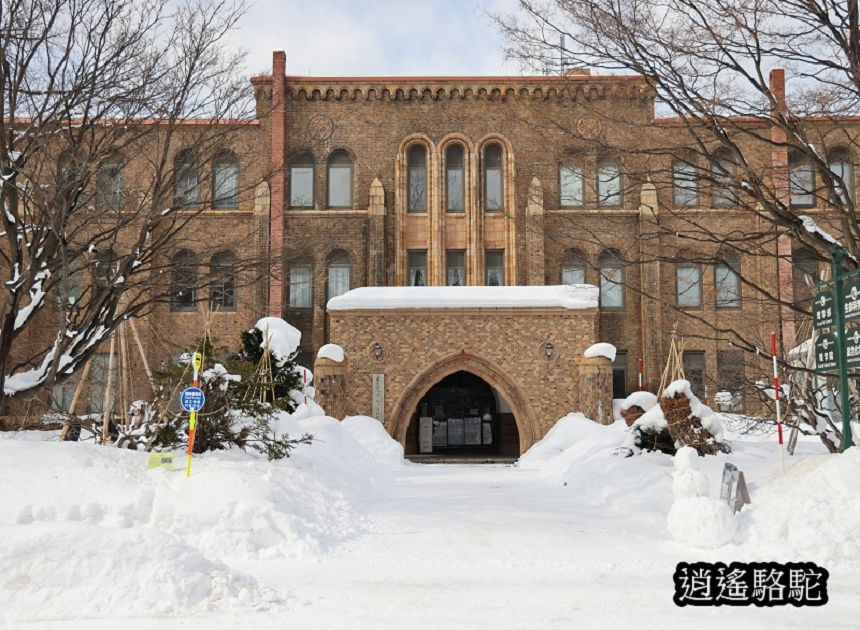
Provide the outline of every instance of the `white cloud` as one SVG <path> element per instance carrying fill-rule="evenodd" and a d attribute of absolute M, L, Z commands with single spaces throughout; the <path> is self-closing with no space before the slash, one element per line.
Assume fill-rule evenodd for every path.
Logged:
<path fill-rule="evenodd" d="M 271 72 L 271 51 L 286 50 L 288 75 L 406 75 L 517 74 L 517 64 L 504 60 L 501 36 L 482 10 L 510 12 L 516 4 L 516 0 L 484 0 L 480 2 L 407 0 L 371 0 L 359 2 L 340 0 L 295 1 L 257 0 L 243 19 L 234 35 L 234 43 L 248 51 L 248 70 L 255 74 Z"/>

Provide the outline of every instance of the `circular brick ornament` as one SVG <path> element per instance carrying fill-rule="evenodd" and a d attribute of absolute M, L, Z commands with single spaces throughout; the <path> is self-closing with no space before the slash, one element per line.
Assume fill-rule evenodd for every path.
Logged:
<path fill-rule="evenodd" d="M 311 137 L 318 141 L 328 140 L 333 133 L 334 125 L 332 121 L 329 117 L 322 115 L 315 115 L 308 121 L 308 131 Z"/>
<path fill-rule="evenodd" d="M 602 129 L 601 121 L 598 118 L 591 116 L 580 118 L 577 124 L 577 131 L 582 136 L 589 139 L 594 139 L 599 135 Z"/>

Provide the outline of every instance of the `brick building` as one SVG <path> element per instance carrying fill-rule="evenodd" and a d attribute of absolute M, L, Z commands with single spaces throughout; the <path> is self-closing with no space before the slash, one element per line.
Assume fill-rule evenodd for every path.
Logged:
<path fill-rule="evenodd" d="M 224 207 L 205 211 L 190 224 L 184 249 L 199 264 L 215 264 L 218 254 L 269 253 L 277 263 L 268 282 L 234 288 L 213 319 L 217 337 L 232 340 L 262 314 L 281 316 L 302 331 L 301 360 L 310 366 L 319 347 L 345 333 L 347 316 L 327 312 L 327 301 L 357 287 L 593 284 L 600 288 L 599 307 L 593 316 L 593 339 L 612 343 L 619 349 L 612 367 L 612 394 L 619 398 L 637 387 L 637 363 L 642 360 L 646 388 L 657 388 L 672 327 L 688 339 L 684 358 L 688 376 L 699 393 L 734 390 L 767 371 L 727 343 L 733 331 L 764 347 L 772 329 L 780 330 L 785 348 L 794 346 L 795 316 L 761 296 L 767 293 L 792 302 L 817 264 L 737 202 L 740 192 L 730 177 L 699 184 L 696 167 L 678 159 L 690 141 L 681 123 L 655 116 L 655 95 L 643 78 L 632 76 L 592 76 L 585 70 L 562 76 L 509 77 L 287 77 L 283 52 L 273 53 L 273 75 L 252 77 L 258 120 L 235 136 L 236 187 L 255 191 Z M 775 145 L 749 143 L 744 157 L 762 165 L 776 194 L 794 200 L 834 235 L 841 230 L 828 222 L 827 210 L 788 186 L 806 171 Z M 177 344 L 190 344 L 199 333 L 199 316 L 180 299 L 155 309 L 149 318 Z M 852 163 L 834 136 L 854 133 L 850 127 L 821 128 L 822 150 L 854 186 Z M 720 247 L 718 235 L 741 236 L 758 234 L 755 256 L 727 255 L 722 264 L 708 264 Z M 155 363 L 164 358 L 165 348 L 145 333 L 144 345 Z M 398 330 L 397 318 L 385 317 L 378 336 Z M 456 324 L 449 313 L 433 324 L 443 329 Z M 778 93 L 785 81 L 781 70 L 770 77 Z M 229 249 L 239 234 L 244 236 L 239 250 Z M 555 418 L 540 418 L 540 433 Z"/>

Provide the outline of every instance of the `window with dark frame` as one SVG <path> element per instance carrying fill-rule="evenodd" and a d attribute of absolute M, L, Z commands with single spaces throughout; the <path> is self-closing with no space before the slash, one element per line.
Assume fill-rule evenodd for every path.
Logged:
<path fill-rule="evenodd" d="M 726 391 L 732 394 L 731 411 L 743 411 L 744 405 L 744 391 L 746 386 L 745 371 L 745 353 L 741 350 L 717 350 L 717 386 L 720 391 Z"/>
<path fill-rule="evenodd" d="M 803 156 L 793 155 L 789 161 L 789 173 L 790 205 L 793 207 L 813 207 L 815 204 L 815 182 L 814 171 L 811 165 Z"/>
<path fill-rule="evenodd" d="M 719 151 L 712 157 L 712 199 L 714 207 L 724 207 L 736 205 L 738 202 L 737 192 L 735 188 L 734 179 L 736 166 L 728 151 Z"/>
<path fill-rule="evenodd" d="M 581 207 L 584 203 L 584 180 L 582 167 L 577 165 L 562 165 L 559 169 L 560 201 L 560 207 Z"/>
<path fill-rule="evenodd" d="M 290 266 L 289 273 L 289 306 L 292 308 L 312 308 L 312 279 L 313 281 L 312 266 L 309 264 L 296 264 Z"/>
<path fill-rule="evenodd" d="M 714 268 L 715 296 L 716 308 L 741 308 L 741 295 L 740 262 L 739 256 L 733 252 L 722 255 L 722 260 Z"/>
<path fill-rule="evenodd" d="M 187 207 L 196 205 L 199 201 L 199 169 L 191 151 L 186 149 L 178 153 L 174 161 L 174 179 L 175 185 L 174 204 L 179 207 Z"/>
<path fill-rule="evenodd" d="M 612 364 L 612 373 L 613 395 L 613 399 L 621 399 L 626 398 L 628 394 L 627 389 L 627 371 L 628 367 L 627 354 L 627 350 L 618 350 Z"/>
<path fill-rule="evenodd" d="M 448 286 L 466 286 L 465 250 L 446 250 L 446 280 Z"/>
<path fill-rule="evenodd" d="M 693 394 L 699 398 L 704 398 L 705 368 L 705 352 L 692 350 L 690 351 L 684 351 L 682 357 L 682 362 L 686 380 L 690 383 Z"/>
<path fill-rule="evenodd" d="M 485 211 L 499 211 L 503 209 L 504 205 L 503 184 L 502 163 L 503 159 L 501 146 L 496 143 L 491 143 L 486 146 L 484 150 L 484 207 Z"/>
<path fill-rule="evenodd" d="M 676 302 L 679 308 L 690 309 L 701 308 L 702 304 L 702 284 L 701 269 L 699 265 L 693 264 L 681 263 L 676 266 Z"/>
<path fill-rule="evenodd" d="M 303 153 L 294 159 L 290 165 L 290 208 L 297 208 L 308 209 L 314 207 L 314 161 L 312 155 L 308 153 Z"/>
<path fill-rule="evenodd" d="M 452 144 L 446 149 L 445 156 L 445 163 L 446 183 L 445 187 L 446 197 L 446 211 L 453 213 L 465 212 L 465 189 L 464 166 L 464 151 L 462 145 L 458 144 Z"/>
<path fill-rule="evenodd" d="M 490 250 L 486 252 L 485 260 L 487 279 L 487 286 L 505 286 L 504 259 L 504 250 Z"/>
<path fill-rule="evenodd" d="M 411 146 L 407 154 L 408 170 L 407 184 L 408 192 L 408 201 L 407 212 L 426 212 L 427 194 L 427 155 L 425 147 L 419 144 Z"/>
<path fill-rule="evenodd" d="M 426 250 L 414 250 L 407 252 L 407 260 L 408 286 L 427 286 L 427 254 Z"/>
<path fill-rule="evenodd" d="M 342 295 L 350 290 L 351 286 L 351 262 L 349 256 L 344 252 L 338 252 L 329 257 L 327 269 L 327 300 Z"/>
<path fill-rule="evenodd" d="M 173 258 L 171 262 L 171 311 L 188 311 L 195 309 L 197 275 L 196 260 L 193 254 L 187 250 L 180 250 Z"/>
<path fill-rule="evenodd" d="M 690 207 L 697 206 L 699 202 L 698 183 L 698 170 L 696 164 L 690 160 L 680 159 L 676 159 L 673 163 L 673 202 L 676 207 Z"/>
<path fill-rule="evenodd" d="M 352 158 L 344 151 L 340 150 L 332 153 L 328 161 L 328 208 L 352 208 L 352 179 L 353 167 Z"/>
<path fill-rule="evenodd" d="M 99 203 L 112 209 L 118 209 L 122 207 L 123 193 L 123 173 L 124 165 L 122 160 L 118 158 L 114 158 L 102 164 L 97 173 L 96 182 L 96 196 Z"/>
<path fill-rule="evenodd" d="M 236 306 L 236 290 L 235 267 L 236 263 L 234 255 L 229 252 L 222 252 L 213 256 L 210 263 L 210 272 L 212 276 L 212 285 L 210 295 L 210 302 L 212 310 L 217 311 L 234 310 Z"/>
<path fill-rule="evenodd" d="M 222 209 L 237 209 L 239 204 L 239 159 L 232 151 L 225 151 L 216 156 L 213 165 L 213 208 Z"/>

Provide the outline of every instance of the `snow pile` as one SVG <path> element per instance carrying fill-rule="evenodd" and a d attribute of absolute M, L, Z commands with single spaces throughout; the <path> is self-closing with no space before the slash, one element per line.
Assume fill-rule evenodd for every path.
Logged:
<path fill-rule="evenodd" d="M 347 416 L 342 422 L 343 428 L 381 463 L 389 465 L 400 465 L 404 463 L 404 450 L 402 445 L 388 434 L 381 422 L 374 418 L 366 416 Z"/>
<path fill-rule="evenodd" d="M 301 341 L 301 332 L 279 317 L 264 317 L 257 321 L 254 327 L 263 333 L 263 340 L 261 344 L 262 349 L 268 349 L 276 360 L 281 365 L 295 353 Z"/>
<path fill-rule="evenodd" d="M 668 428 L 668 423 L 659 404 L 655 404 L 647 410 L 634 422 L 633 427 L 637 427 L 643 430 L 650 430 L 660 431 Z"/>
<path fill-rule="evenodd" d="M 711 408 L 703 404 L 692 391 L 689 381 L 681 379 L 672 382 L 664 391 L 663 395 L 667 398 L 674 398 L 677 394 L 682 394 L 687 397 L 690 403 L 691 415 L 699 418 L 703 427 L 710 433 L 717 442 L 721 441 L 723 434 L 723 426 L 719 416 L 712 411 Z"/>
<path fill-rule="evenodd" d="M 329 343 L 321 346 L 317 354 L 317 358 L 326 358 L 334 361 L 340 363 L 344 361 L 344 351 L 342 347 L 336 344 Z"/>
<path fill-rule="evenodd" d="M 674 498 L 674 502 L 667 518 L 668 529 L 675 541 L 685 545 L 700 548 L 714 548 L 730 543 L 735 533 L 736 525 L 732 510 L 722 501 L 708 496 L 709 483 L 707 477 L 699 468 L 697 451 L 689 446 L 679 449 L 674 458 L 675 469 L 672 486 Z"/>
<path fill-rule="evenodd" d="M 638 391 L 629 395 L 622 403 L 620 407 L 621 411 L 626 411 L 632 407 L 637 406 L 646 412 L 653 408 L 658 403 L 656 395 L 646 391 Z"/>
<path fill-rule="evenodd" d="M 4 541 L 0 549 L 0 601 L 15 603 L 0 610 L 0 621 L 93 617 L 105 618 L 149 614 L 187 614 L 212 610 L 227 611 L 270 606 L 284 597 L 239 572 L 251 561 L 320 558 L 361 533 L 367 528 L 366 510 L 390 478 L 390 466 L 397 463 L 391 437 L 386 445 L 379 428 L 359 419 L 345 425 L 321 414 L 313 402 L 292 414 L 280 413 L 273 427 L 296 437 L 310 432 L 314 443 L 297 447 L 288 459 L 271 462 L 235 450 L 194 456 L 191 478 L 184 477 L 184 453 L 174 453 L 175 470 L 146 470 L 148 454 L 73 443 L 0 440 L 4 485 L 0 523 Z"/>
<path fill-rule="evenodd" d="M 500 308 L 535 307 L 577 309 L 597 308 L 599 289 L 591 285 L 558 285 L 554 286 L 484 286 L 418 287 L 365 287 L 354 289 L 328 301 L 327 310 L 385 309 Z"/>
<path fill-rule="evenodd" d="M 798 460 L 786 458 L 788 469 L 785 474 L 777 473 L 761 485 L 751 488 L 752 502 L 739 513 L 739 535 L 743 548 L 757 558 L 780 561 L 802 558 L 830 567 L 838 562 L 860 562 L 860 541 L 857 534 L 860 529 L 860 502 L 857 495 L 860 472 L 860 448 L 854 447 L 838 455 L 814 455 Z"/>
<path fill-rule="evenodd" d="M 586 349 L 583 355 L 586 358 L 606 357 L 611 362 L 615 360 L 617 350 L 615 346 L 609 343 L 601 342 L 592 345 Z"/>

